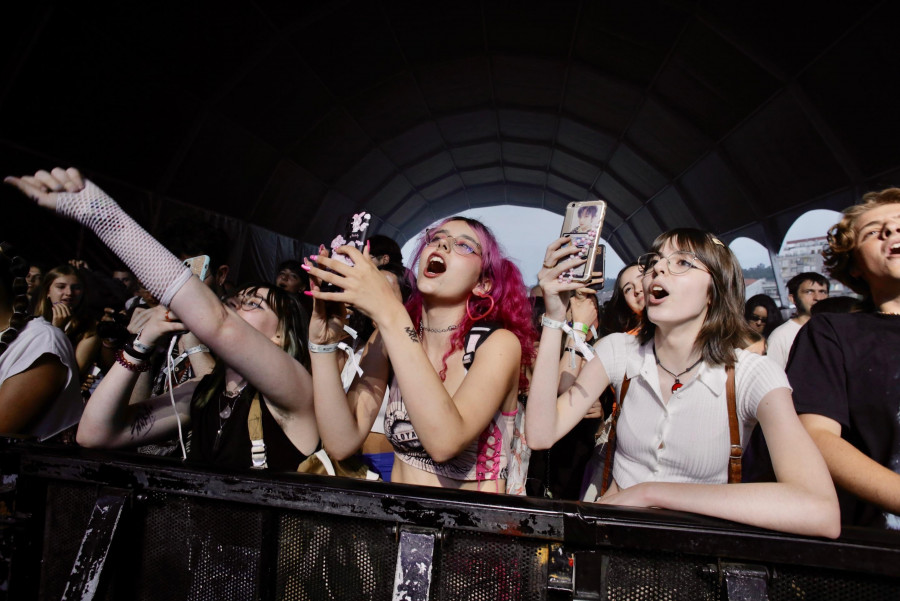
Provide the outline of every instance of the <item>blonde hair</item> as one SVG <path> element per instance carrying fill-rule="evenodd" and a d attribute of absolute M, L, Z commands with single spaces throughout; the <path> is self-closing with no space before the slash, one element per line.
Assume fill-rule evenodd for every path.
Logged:
<path fill-rule="evenodd" d="M 860 203 L 844 209 L 841 221 L 830 228 L 828 235 L 828 247 L 822 253 L 825 260 L 824 264 L 832 278 L 844 284 L 857 293 L 865 297 L 871 296 L 869 284 L 859 276 L 852 275 L 855 265 L 853 252 L 858 246 L 857 233 L 855 227 L 857 219 L 866 212 L 881 205 L 892 204 L 900 204 L 900 188 L 888 188 L 881 191 L 869 192 L 863 196 Z"/>

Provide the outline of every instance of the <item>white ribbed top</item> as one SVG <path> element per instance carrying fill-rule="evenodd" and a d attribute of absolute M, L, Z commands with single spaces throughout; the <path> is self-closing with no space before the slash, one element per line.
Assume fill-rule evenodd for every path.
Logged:
<path fill-rule="evenodd" d="M 635 337 L 628 334 L 613 334 L 600 340 L 595 347 L 615 389 L 619 390 L 626 374 L 632 379 L 617 425 L 617 447 L 612 476 L 622 489 L 646 481 L 701 483 L 727 483 L 727 469 L 730 443 L 726 399 L 726 372 L 723 366 L 712 367 L 703 362 L 696 376 L 670 397 L 668 404 L 663 402 L 659 386 L 658 371 L 651 344 L 640 345 Z M 760 400 L 774 388 L 790 388 L 785 372 L 769 358 L 737 349 L 737 362 L 735 366 L 735 383 L 742 444 L 746 446 L 750 433 L 757 422 L 756 411 Z"/>

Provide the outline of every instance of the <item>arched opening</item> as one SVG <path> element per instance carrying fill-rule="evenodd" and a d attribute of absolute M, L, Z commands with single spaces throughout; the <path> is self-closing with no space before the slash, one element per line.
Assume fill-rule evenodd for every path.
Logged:
<path fill-rule="evenodd" d="M 774 299 L 777 305 L 782 306 L 778 290 L 778 286 L 769 252 L 764 246 L 754 240 L 742 236 L 732 241 L 730 246 L 741 265 L 744 276 L 746 291 L 745 295 L 747 299 L 758 294 L 765 294 Z"/>
<path fill-rule="evenodd" d="M 829 229 L 841 219 L 841 213 L 832 210 L 816 209 L 807 212 L 800 216 L 788 230 L 783 240 L 777 261 L 782 280 L 786 284 L 794 276 L 803 272 L 816 272 L 828 277 L 821 252 L 827 245 L 827 234 Z M 830 278 L 830 296 L 856 296 L 851 290 L 839 282 Z"/>

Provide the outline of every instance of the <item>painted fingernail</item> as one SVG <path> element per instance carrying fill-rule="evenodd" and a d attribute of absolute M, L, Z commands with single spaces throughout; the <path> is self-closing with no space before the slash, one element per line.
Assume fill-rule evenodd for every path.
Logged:
<path fill-rule="evenodd" d="M 305 290 L 307 291 L 303 291 L 303 294 L 309 296 L 313 296 L 313 293 L 311 291 Z"/>
<path fill-rule="evenodd" d="M 309 265 L 304 263 L 300 267 L 306 271 L 308 271 L 312 268 Z"/>
<path fill-rule="evenodd" d="M 367 240 L 366 243 L 366 250 L 369 250 L 370 248 L 370 241 Z"/>
<path fill-rule="evenodd" d="M 320 255 L 310 255 L 309 259 L 312 260 L 317 261 L 319 256 Z"/>

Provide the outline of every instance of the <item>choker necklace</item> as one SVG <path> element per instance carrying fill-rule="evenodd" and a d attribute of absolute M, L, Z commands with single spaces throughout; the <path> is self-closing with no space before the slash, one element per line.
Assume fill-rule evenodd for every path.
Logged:
<path fill-rule="evenodd" d="M 689 367 L 683 371 L 677 374 L 674 373 L 662 365 L 655 351 L 655 344 L 653 347 L 653 353 L 656 360 L 656 364 L 675 379 L 675 380 L 670 392 L 674 393 L 684 386 L 679 379 L 680 377 L 694 369 L 698 365 L 700 364 L 703 359 L 702 357 Z"/>
<path fill-rule="evenodd" d="M 425 331 L 432 333 L 444 333 L 453 331 L 461 327 L 457 324 L 448 326 L 445 328 L 440 329 L 434 328 L 425 327 L 423 323 L 420 323 L 419 332 L 420 339 Z"/>

